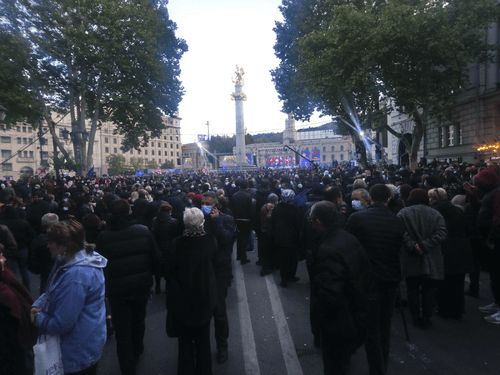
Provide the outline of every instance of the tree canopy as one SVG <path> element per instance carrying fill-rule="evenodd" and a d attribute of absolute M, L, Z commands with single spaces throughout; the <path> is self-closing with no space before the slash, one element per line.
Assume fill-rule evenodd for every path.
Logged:
<path fill-rule="evenodd" d="M 164 127 L 162 117 L 176 112 L 183 93 L 183 88 L 179 79 L 180 71 L 179 62 L 187 47 L 185 41 L 175 36 L 176 24 L 169 19 L 165 1 L 155 0 L 52 0 L 24 0 L 17 2 L 3 2 L 10 7 L 3 26 L 26 37 L 37 63 L 28 79 L 36 81 L 37 98 L 44 109 L 42 114 L 48 124 L 52 124 L 54 111 L 70 115 L 72 124 L 74 153 L 83 162 L 82 170 L 86 170 L 91 164 L 95 133 L 101 121 L 111 121 L 117 125 L 117 131 L 124 136 L 123 146 L 127 148 L 136 147 L 148 142 L 149 136 L 158 136 Z M 87 143 L 82 135 L 88 121 L 92 125 Z M 52 129 L 52 135 L 58 147 L 65 153 L 64 145 L 57 141 L 56 131 Z"/>
<path fill-rule="evenodd" d="M 285 22 L 277 22 L 275 29 L 277 40 L 274 48 L 281 64 L 272 72 L 273 80 L 283 102 L 283 112 L 292 112 L 297 119 L 308 119 L 314 108 L 330 116 L 340 115 L 355 126 L 357 133 L 365 126 L 378 130 L 385 128 L 405 142 L 414 165 L 426 122 L 430 119 L 441 121 L 450 118 L 453 99 L 467 87 L 467 68 L 470 63 L 487 61 L 490 49 L 482 31 L 498 18 L 498 8 L 493 0 L 393 0 L 370 2 L 355 0 L 285 0 L 280 8 Z M 404 136 L 387 125 L 387 112 L 396 110 L 411 117 L 415 123 L 411 145 Z"/>

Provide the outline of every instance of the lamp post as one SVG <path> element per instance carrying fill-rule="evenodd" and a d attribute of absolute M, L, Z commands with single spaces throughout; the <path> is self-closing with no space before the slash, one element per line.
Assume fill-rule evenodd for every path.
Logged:
<path fill-rule="evenodd" d="M 89 133 L 84 130 L 75 130 L 69 133 L 75 149 L 75 157 L 78 163 L 80 164 L 79 169 L 79 173 L 83 174 L 83 170 L 85 166 L 85 155 L 84 144 L 88 141 L 89 137 Z M 78 129 L 80 124 L 77 122 L 72 122 L 72 129 Z"/>

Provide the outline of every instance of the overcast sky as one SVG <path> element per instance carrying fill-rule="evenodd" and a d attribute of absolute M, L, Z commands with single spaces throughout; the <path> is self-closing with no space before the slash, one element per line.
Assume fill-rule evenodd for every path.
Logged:
<path fill-rule="evenodd" d="M 276 20 L 283 20 L 278 7 L 282 0 L 169 0 L 168 9 L 171 20 L 177 23 L 178 29 L 175 35 L 186 40 L 189 50 L 181 60 L 181 80 L 185 89 L 185 94 L 179 108 L 179 115 L 182 119 L 181 124 L 182 143 L 194 142 L 198 134 L 207 134 L 206 122 L 210 122 L 210 134 L 226 135 L 232 136 L 235 132 L 235 104 L 230 95 L 234 90 L 233 76 L 237 64 L 245 70 L 243 91 L 247 94 L 247 100 L 244 104 L 244 121 L 248 132 L 252 134 L 263 132 L 283 132 L 287 115 L 281 112 L 281 104 L 271 79 L 270 70 L 278 66 L 279 60 L 275 57 L 273 47 L 276 37 L 273 28 Z M 319 125 L 328 122 L 327 118 L 315 117 L 307 124 L 297 123 L 297 128 Z"/>

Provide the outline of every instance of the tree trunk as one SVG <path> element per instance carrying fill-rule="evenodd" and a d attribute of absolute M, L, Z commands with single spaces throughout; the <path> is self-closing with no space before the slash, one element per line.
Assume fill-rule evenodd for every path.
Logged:
<path fill-rule="evenodd" d="M 421 115 L 416 109 L 412 114 L 415 124 L 412 134 L 412 142 L 411 147 L 409 152 L 410 156 L 410 170 L 415 171 L 418 167 L 418 153 L 420 149 L 420 144 L 422 140 L 424 132 L 425 126 L 425 122 L 424 124 L 426 113 L 425 108 Z"/>

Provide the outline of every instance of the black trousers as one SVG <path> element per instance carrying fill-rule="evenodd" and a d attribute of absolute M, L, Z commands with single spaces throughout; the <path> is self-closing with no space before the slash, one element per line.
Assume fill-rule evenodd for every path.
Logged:
<path fill-rule="evenodd" d="M 226 304 L 227 291 L 228 287 L 228 277 L 222 277 L 219 279 L 217 279 L 217 292 L 218 290 L 217 302 L 214 313 L 214 325 L 215 337 L 217 345 L 217 350 L 223 349 L 227 349 L 228 346 L 229 328 Z"/>
<path fill-rule="evenodd" d="M 80 371 L 76 372 L 70 372 L 72 373 L 66 372 L 63 374 L 67 375 L 96 375 L 97 373 L 97 363 L 98 365 L 97 361 L 95 364 Z"/>
<path fill-rule="evenodd" d="M 237 243 L 237 260 L 244 260 L 247 258 L 246 251 L 249 243 L 250 235 L 252 230 L 252 226 L 251 221 L 236 220 L 237 230 L 238 228 Z"/>
<path fill-rule="evenodd" d="M 365 342 L 365 347 L 370 371 L 370 375 L 382 375 L 386 374 L 389 359 L 391 323 L 396 300 L 398 287 L 393 287 L 381 289 L 373 293 L 368 294 L 368 319 L 367 336 Z"/>
<path fill-rule="evenodd" d="M 356 351 L 353 343 L 346 339 L 346 340 L 331 334 L 326 333 L 325 330 L 321 329 L 321 345 L 324 368 L 324 375 L 348 375 L 351 367 L 351 357 Z"/>
<path fill-rule="evenodd" d="M 280 269 L 280 275 L 282 280 L 288 281 L 294 277 L 296 273 L 298 265 L 298 260 L 296 251 L 294 248 L 279 246 L 276 247 L 277 252 L 279 265 Z"/>
<path fill-rule="evenodd" d="M 175 320 L 174 323 L 178 336 L 178 375 L 212 375 L 210 333 L 210 322 L 200 327 L 187 326 L 183 323 Z"/>
<path fill-rule="evenodd" d="M 144 343 L 146 308 L 149 294 L 144 295 L 134 296 L 109 297 L 112 314 L 112 321 L 114 326 L 118 359 L 122 375 L 136 375 L 136 361 L 144 350 Z"/>
<path fill-rule="evenodd" d="M 465 273 L 461 273 L 459 274 L 445 275 L 444 280 L 438 283 L 437 294 L 437 301 L 440 315 L 444 317 L 461 318 L 465 306 L 464 295 Z"/>
<path fill-rule="evenodd" d="M 411 277 L 406 277 L 407 295 L 410 313 L 414 316 L 420 316 L 420 307 L 422 307 L 422 317 L 427 318 L 432 317 L 436 301 L 436 289 L 437 281 L 420 276 L 413 276 Z M 420 292 L 422 296 L 421 298 L 422 302 L 420 302 Z"/>

